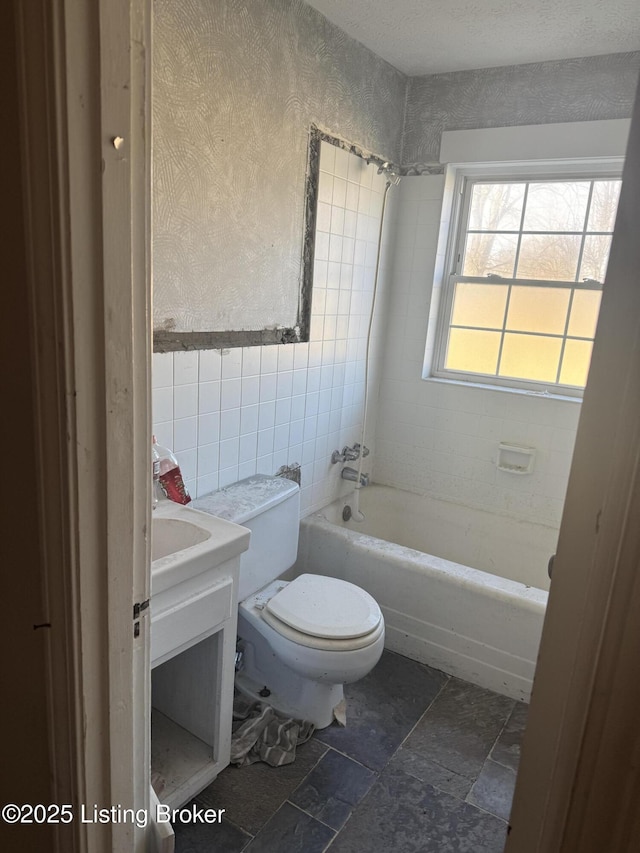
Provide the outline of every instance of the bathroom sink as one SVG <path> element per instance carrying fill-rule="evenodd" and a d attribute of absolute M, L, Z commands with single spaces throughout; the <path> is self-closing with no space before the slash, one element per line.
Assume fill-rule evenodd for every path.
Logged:
<path fill-rule="evenodd" d="M 151 552 L 153 561 L 186 549 L 205 541 L 212 535 L 207 531 L 190 522 L 172 518 L 153 518 Z"/>
<path fill-rule="evenodd" d="M 244 527 L 191 508 L 166 500 L 159 503 L 152 515 L 151 556 L 151 578 L 152 596 L 193 576 L 213 568 L 236 556 L 248 547 L 250 532 Z"/>

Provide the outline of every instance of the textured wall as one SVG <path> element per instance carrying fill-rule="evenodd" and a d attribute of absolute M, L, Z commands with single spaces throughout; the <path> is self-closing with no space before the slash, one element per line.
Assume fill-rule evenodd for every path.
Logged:
<path fill-rule="evenodd" d="M 385 157 L 399 161 L 406 83 L 404 76 L 298 0 L 154 0 L 153 114 L 154 328 L 178 331 L 242 330 L 295 324 L 301 267 L 305 180 L 309 127 L 312 122 Z"/>
<path fill-rule="evenodd" d="M 384 181 L 373 164 L 365 167 L 361 159 L 325 142 L 321 145 L 319 194 L 310 341 L 280 346 L 252 346 L 215 351 L 153 353 L 153 430 L 160 443 L 174 448 L 191 495 L 201 496 L 257 472 L 274 474 L 282 464 L 302 463 L 301 510 L 305 514 L 352 490 L 355 484 L 339 479 L 342 466 L 330 463 L 331 451 L 361 440 L 364 405 L 366 344 L 371 309 Z M 374 451 L 375 394 L 368 399 L 366 444 Z M 384 330 L 383 313 L 377 309 L 372 334 L 372 351 L 379 353 Z M 387 234 L 383 238 L 378 296 L 384 295 L 389 248 Z M 377 364 L 369 371 L 370 384 L 377 385 Z"/>
<path fill-rule="evenodd" d="M 567 60 L 450 73 L 411 78 L 409 82 L 402 160 L 405 167 L 439 161 L 441 131 L 603 119 L 629 118 L 631 114 L 640 65 L 640 51 Z"/>

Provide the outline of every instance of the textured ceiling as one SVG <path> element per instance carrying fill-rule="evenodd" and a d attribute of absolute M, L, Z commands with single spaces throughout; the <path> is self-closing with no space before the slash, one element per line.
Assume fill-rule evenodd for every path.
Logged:
<path fill-rule="evenodd" d="M 308 3 L 349 34 L 401 71 L 411 76 L 640 50 L 640 0 L 385 0 L 307 0 Z"/>

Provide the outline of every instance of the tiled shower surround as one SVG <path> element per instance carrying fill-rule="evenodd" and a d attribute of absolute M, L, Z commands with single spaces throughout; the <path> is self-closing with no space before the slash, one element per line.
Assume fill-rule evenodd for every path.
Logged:
<path fill-rule="evenodd" d="M 447 211 L 442 212 L 445 176 L 441 175 L 402 178 L 395 207 L 390 208 L 389 231 L 395 235 L 391 290 L 385 318 L 386 338 L 382 361 L 374 477 L 377 482 L 538 523 L 559 527 L 580 408 L 577 399 L 553 399 L 548 396 L 423 379 L 423 361 L 428 376 L 433 348 L 448 223 Z M 521 476 L 497 471 L 496 460 L 499 442 L 522 444 L 536 448 L 535 469 L 531 475 Z M 445 240 L 438 240 L 443 231 Z"/>
<path fill-rule="evenodd" d="M 376 248 L 384 182 L 376 168 L 338 147 L 322 142 L 316 247 L 310 343 L 153 355 L 153 428 L 159 442 L 175 449 L 192 496 L 205 494 L 253 473 L 274 473 L 282 464 L 302 464 L 302 515 L 318 510 L 354 486 L 340 479 L 341 465 L 330 465 L 331 451 L 360 440 L 363 413 L 366 338 L 373 293 Z M 439 291 L 432 296 L 434 276 L 438 279 L 445 261 L 437 239 L 447 222 L 442 222 L 443 175 L 404 178 L 390 190 L 383 241 L 382 264 L 372 341 L 366 442 L 373 449 L 365 468 L 376 482 L 557 527 L 560 521 L 580 406 L 579 402 L 422 379 L 424 354 L 432 349 Z M 496 470 L 496 453 L 501 440 L 536 447 L 535 472 L 519 477 Z"/>
<path fill-rule="evenodd" d="M 352 485 L 340 479 L 341 465 L 330 464 L 332 450 L 360 441 L 363 415 L 366 342 L 372 301 L 379 227 L 385 181 L 374 166 L 336 146 L 323 142 L 321 148 L 316 244 L 310 342 L 289 345 L 153 354 L 153 423 L 157 441 L 174 449 L 192 497 L 205 494 L 255 473 L 274 473 L 283 464 L 302 464 L 302 512 L 307 514 L 350 490 Z M 375 393 L 371 393 L 369 423 L 374 424 Z M 377 388 L 375 368 L 370 372 L 370 388 Z M 374 326 L 373 351 L 381 352 Z"/>

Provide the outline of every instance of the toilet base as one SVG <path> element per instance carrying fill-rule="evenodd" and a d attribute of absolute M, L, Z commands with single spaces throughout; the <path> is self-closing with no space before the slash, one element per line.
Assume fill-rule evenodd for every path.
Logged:
<path fill-rule="evenodd" d="M 277 581 L 240 603 L 237 626 L 239 645 L 243 652 L 243 667 L 236 675 L 236 686 L 246 696 L 270 705 L 285 716 L 312 722 L 319 730 L 328 726 L 334 721 L 334 711 L 344 700 L 343 685 L 363 678 L 371 671 L 381 656 L 384 645 L 384 630 L 375 632 L 376 636 L 369 645 L 354 649 L 313 648 L 292 640 L 282 635 L 262 618 L 261 610 L 274 592 L 273 587 L 282 587 L 284 582 Z M 259 696 L 265 687 L 269 692 L 269 696 Z"/>
<path fill-rule="evenodd" d="M 247 658 L 251 658 L 251 646 L 247 646 L 245 653 L 246 668 L 236 673 L 235 687 L 246 698 L 269 705 L 281 716 L 312 722 L 318 730 L 330 726 L 334 719 L 334 709 L 344 698 L 343 685 L 323 683 L 303 678 L 282 664 L 268 673 L 259 672 L 252 668 Z M 270 692 L 268 696 L 259 695 L 266 687 Z"/>

